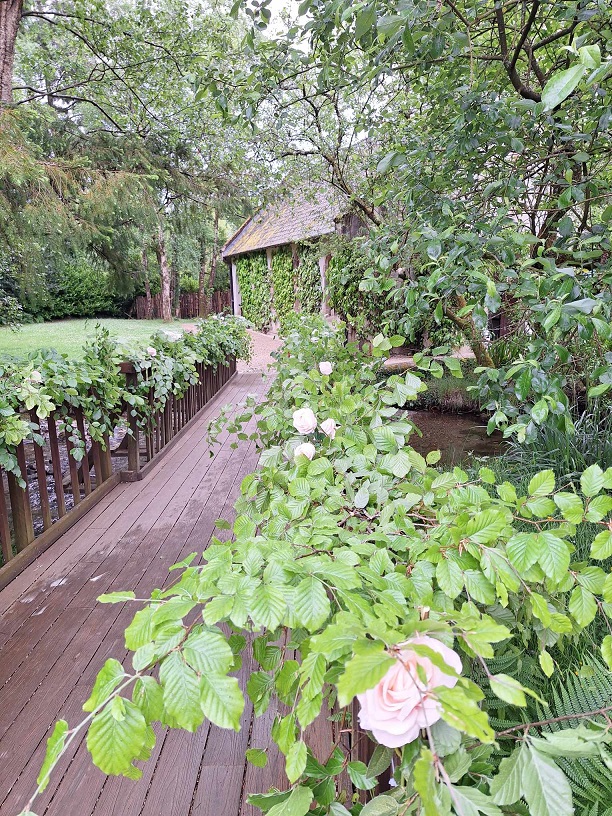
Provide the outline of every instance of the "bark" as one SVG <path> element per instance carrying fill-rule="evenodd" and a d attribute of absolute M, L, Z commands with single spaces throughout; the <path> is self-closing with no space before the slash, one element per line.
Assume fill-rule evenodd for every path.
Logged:
<path fill-rule="evenodd" d="M 13 71 L 16 39 L 23 8 L 23 0 L 0 0 L 0 105 L 13 103 Z"/>
<path fill-rule="evenodd" d="M 170 278 L 171 274 L 166 251 L 165 237 L 163 227 L 160 221 L 158 225 L 158 231 L 156 245 L 156 253 L 160 271 L 162 319 L 168 323 L 172 320 L 171 309 L 170 286 Z"/>
<path fill-rule="evenodd" d="M 152 298 L 150 284 L 148 261 L 148 257 L 146 248 L 143 248 L 142 253 L 142 264 L 144 276 L 144 280 L 146 303 L 146 315 L 147 319 L 150 319 L 152 314 Z"/>
<path fill-rule="evenodd" d="M 219 248 L 219 213 L 215 208 L 213 225 L 214 231 L 210 270 L 206 281 L 205 264 L 205 254 L 203 257 L 200 270 L 199 289 L 199 317 L 206 317 L 209 311 L 209 302 L 212 294 L 217 268 Z"/>
<path fill-rule="evenodd" d="M 444 310 L 445 316 L 449 319 L 465 334 L 476 361 L 479 366 L 494 367 L 494 363 L 490 355 L 486 346 L 474 324 L 471 315 L 465 317 L 461 317 L 451 308 L 445 305 Z M 465 299 L 460 295 L 456 295 L 455 300 L 459 309 L 463 308 L 466 304 Z"/>
<path fill-rule="evenodd" d="M 205 246 L 202 251 L 199 275 L 198 304 L 198 315 L 202 318 L 207 316 L 208 312 L 208 300 L 207 277 L 207 259 Z"/>

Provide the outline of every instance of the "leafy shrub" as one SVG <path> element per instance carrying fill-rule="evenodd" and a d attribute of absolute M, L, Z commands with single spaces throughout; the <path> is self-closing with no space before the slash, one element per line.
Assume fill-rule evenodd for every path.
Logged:
<path fill-rule="evenodd" d="M 120 314 L 119 300 L 115 298 L 109 284 L 108 273 L 99 265 L 91 263 L 85 259 L 79 259 L 62 267 L 49 284 L 48 301 L 40 308 L 40 314 L 47 320 L 71 317 L 89 317 L 107 315 L 116 316 Z"/>
<path fill-rule="evenodd" d="M 8 326 L 12 328 L 17 328 L 23 321 L 23 309 L 17 299 L 4 293 L 0 290 L 0 326 Z"/>
<path fill-rule="evenodd" d="M 377 337 L 365 348 L 343 342 L 343 327 L 334 330 L 322 320 L 300 321 L 277 356 L 277 374 L 263 403 L 249 402 L 233 421 L 222 417 L 212 427 L 212 439 L 223 427 L 246 438 L 245 425 L 255 419 L 255 437 L 263 449 L 258 470 L 243 480 L 233 525 L 220 520 L 218 526 L 233 529 L 232 540 L 213 539 L 202 564 L 188 558 L 168 591 L 155 590 L 126 631 L 126 644 L 134 653 L 129 670 L 111 658 L 101 670 L 85 710 L 92 712 L 87 743 L 95 763 L 104 771 L 138 777 L 133 761 L 149 757 L 155 741 L 153 722 L 194 731 L 206 718 L 222 727 L 238 730 L 245 702 L 235 675 L 249 639 L 257 666 L 246 686 L 257 717 L 265 713 L 273 696 L 286 706 L 271 725 L 271 737 L 285 756 L 289 789 L 250 799 L 271 816 L 306 816 L 314 802 L 317 814 L 346 814 L 345 775 L 368 802 L 353 813 L 436 816 L 512 813 L 569 815 L 573 812 L 569 779 L 579 758 L 608 755 L 610 699 L 602 699 L 586 712 L 580 702 L 556 731 L 531 714 L 530 698 L 549 696 L 558 653 L 570 648 L 597 618 L 609 627 L 612 581 L 599 564 L 612 554 L 612 470 L 593 465 L 581 474 L 579 491 L 559 490 L 552 470 L 533 475 L 523 496 L 485 467 L 472 476 L 457 467 L 447 473 L 435 468 L 439 453 L 421 456 L 408 444 L 415 427 L 396 408 L 414 400 L 426 387 L 415 373 L 378 380 L 380 359 L 404 338 Z M 338 744 L 330 746 L 329 762 L 321 766 L 309 748 L 305 729 L 324 711 L 349 723 L 354 697 L 359 702 L 361 723 L 380 741 L 369 767 L 346 756 Z M 585 520 L 600 527 L 587 559 L 573 563 L 573 541 Z M 41 786 L 64 750 L 68 726 L 60 721 L 49 744 Z M 390 793 L 375 794 L 378 778 L 390 765 L 396 786 Z M 144 603 L 128 591 L 101 597 L 100 601 Z M 597 644 L 608 667 L 612 666 L 612 634 Z M 425 370 L 447 363 L 422 356 L 418 362 Z M 120 730 L 120 740 L 105 739 L 109 729 Z M 133 685 L 132 699 L 121 693 Z"/>
<path fill-rule="evenodd" d="M 337 239 L 332 246 L 332 255 L 327 272 L 327 297 L 330 307 L 352 328 L 360 335 L 365 335 L 370 324 L 375 325 L 381 313 L 381 299 L 369 292 L 361 292 L 360 285 L 371 263 L 363 248 L 361 239 L 344 240 Z"/>
<path fill-rule="evenodd" d="M 250 339 L 246 330 L 248 324 L 241 318 L 215 315 L 198 322 L 196 332 L 183 333 L 162 331 L 153 337 L 147 349 L 128 349 L 112 339 L 107 330 L 99 329 L 94 338 L 85 344 L 83 360 L 74 360 L 55 351 L 37 351 L 23 360 L 4 359 L 0 366 L 0 467 L 22 478 L 16 457 L 16 446 L 25 439 L 39 441 L 36 427 L 23 419 L 23 409 L 34 410 L 38 419 L 46 419 L 52 411 L 60 418 L 67 413 L 67 406 L 80 407 L 87 421 L 90 435 L 95 441 L 104 442 L 105 433 L 112 434 L 119 422 L 126 404 L 137 410 L 140 422 L 144 424 L 156 409 L 162 409 L 171 393 L 180 397 L 189 385 L 197 381 L 196 362 L 214 366 L 225 364 L 230 357 L 248 359 L 250 355 Z M 123 361 L 130 361 L 138 373 L 136 385 L 127 384 L 118 364 Z M 71 453 L 78 459 L 82 457 L 83 439 Z M 153 399 L 149 403 L 148 396 L 153 386 Z"/>
<path fill-rule="evenodd" d="M 180 285 L 181 292 L 190 293 L 197 293 L 199 290 L 199 280 L 193 276 L 187 275 L 181 278 Z"/>

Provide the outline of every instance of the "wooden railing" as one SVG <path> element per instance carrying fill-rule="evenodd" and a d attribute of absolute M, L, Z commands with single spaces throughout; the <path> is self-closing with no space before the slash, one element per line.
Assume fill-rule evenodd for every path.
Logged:
<path fill-rule="evenodd" d="M 153 295 L 150 300 L 143 296 L 138 296 L 134 302 L 135 318 L 140 319 L 163 318 L 161 294 Z M 200 314 L 199 293 L 182 293 L 179 299 L 178 312 L 175 316 L 181 319 L 188 319 L 197 318 Z M 232 310 L 231 290 L 214 291 L 208 299 L 204 310 L 206 314 L 220 313 Z"/>
<path fill-rule="evenodd" d="M 16 454 L 22 482 L 12 473 L 0 471 L 0 547 L 4 566 L 0 566 L 0 589 L 54 542 L 120 482 L 138 480 L 171 446 L 173 442 L 236 372 L 236 362 L 232 359 L 229 364 L 216 367 L 197 364 L 198 381 L 189 387 L 181 398 L 171 397 L 162 410 L 155 410 L 139 416 L 124 408 L 122 428 L 112 441 L 107 435 L 101 443 L 91 440 L 87 422 L 81 409 L 67 406 L 44 420 L 38 420 L 34 411 L 23 413 L 38 427 L 43 444 L 32 441 L 23 442 L 17 446 Z M 74 447 L 73 429 L 85 445 L 83 458 L 79 462 L 71 453 Z M 135 382 L 137 375 L 131 364 L 122 364 L 128 385 Z"/>

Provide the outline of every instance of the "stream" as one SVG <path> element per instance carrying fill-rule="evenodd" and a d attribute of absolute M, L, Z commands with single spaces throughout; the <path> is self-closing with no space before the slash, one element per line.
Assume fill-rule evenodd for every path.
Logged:
<path fill-rule="evenodd" d="M 492 436 L 487 435 L 486 420 L 480 414 L 466 413 L 461 414 L 451 413 L 444 413 L 423 410 L 419 411 L 406 411 L 406 417 L 416 424 L 422 433 L 420 438 L 416 433 L 411 436 L 410 443 L 418 452 L 424 455 L 433 450 L 440 450 L 441 455 L 440 465 L 448 467 L 459 465 L 470 465 L 473 458 L 499 456 L 503 451 L 504 444 L 501 433 L 496 431 Z"/>

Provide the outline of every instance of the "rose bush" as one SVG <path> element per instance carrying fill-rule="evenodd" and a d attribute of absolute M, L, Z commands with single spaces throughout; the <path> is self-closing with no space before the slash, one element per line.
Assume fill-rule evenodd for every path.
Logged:
<path fill-rule="evenodd" d="M 593 466 L 583 472 L 579 485 L 557 485 L 552 471 L 537 473 L 522 494 L 487 468 L 440 470 L 437 451 L 421 457 L 409 443 L 415 428 L 401 409 L 425 388 L 416 373 L 379 378 L 380 359 L 403 338 L 376 338 L 365 350 L 344 342 L 343 331 L 313 320 L 293 330 L 278 355 L 276 376 L 265 401 L 249 403 L 232 423 L 222 417 L 210 428 L 213 439 L 222 426 L 242 434 L 254 417 L 262 453 L 258 469 L 243 480 L 233 525 L 219 519 L 218 527 L 232 531 L 231 540 L 213 539 L 200 561 L 195 553 L 176 568 L 174 582 L 144 603 L 128 590 L 99 598 L 103 602 L 134 602 L 139 608 L 125 634 L 132 665 L 107 660 L 86 703 L 87 718 L 74 728 L 58 722 L 38 781 L 41 790 L 68 742 L 87 727 L 91 758 L 104 771 L 137 777 L 141 772 L 133 763 L 149 756 L 155 742 L 154 723 L 195 731 L 205 718 L 224 728 L 239 729 L 245 701 L 235 675 L 245 652 L 257 663 L 246 689 L 257 717 L 264 715 L 274 697 L 284 706 L 273 722 L 270 737 L 285 757 L 288 788 L 249 799 L 270 816 L 375 816 L 461 816 L 515 814 L 570 816 L 573 812 L 571 788 L 560 762 L 608 754 L 610 700 L 557 721 L 547 715 L 551 683 L 565 654 L 585 629 L 608 664 L 612 664 L 612 580 L 609 567 L 612 550 L 612 471 Z M 362 723 L 382 740 L 367 767 L 345 736 L 352 728 L 354 698 L 363 702 Z M 323 712 L 339 725 L 323 764 L 309 748 L 309 726 Z M 596 529 L 588 560 L 574 561 L 575 540 L 587 523 Z M 456 361 L 437 357 L 416 359 L 435 376 L 445 367 L 455 372 Z M 332 416 L 339 426 L 334 438 L 316 432 L 313 418 Z M 395 787 L 377 793 L 378 777 L 391 767 Z M 334 378 L 321 375 L 318 363 L 333 360 Z M 526 718 L 528 699 L 536 697 L 538 717 Z M 294 425 L 294 413 L 308 409 L 307 424 Z M 299 431 L 309 427 L 314 436 L 305 443 Z M 304 444 L 310 445 L 304 456 L 294 454 Z"/>

